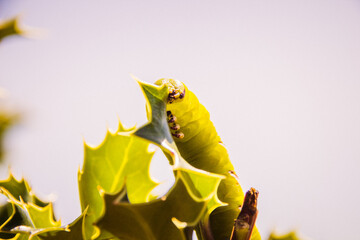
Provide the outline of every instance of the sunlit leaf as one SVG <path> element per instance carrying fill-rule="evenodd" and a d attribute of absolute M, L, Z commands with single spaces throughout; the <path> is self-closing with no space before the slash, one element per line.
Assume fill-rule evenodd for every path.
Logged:
<path fill-rule="evenodd" d="M 108 193 L 118 193 L 126 181 L 129 200 L 133 203 L 145 202 L 151 199 L 151 190 L 158 184 L 150 178 L 149 167 L 153 152 L 148 152 L 149 142 L 139 138 L 130 135 L 129 133 L 132 129 L 124 129 L 120 123 L 119 130 L 115 133 L 108 132 L 103 143 L 96 147 L 91 147 L 85 144 L 85 154 L 83 168 L 78 174 L 79 182 L 79 188 L 81 204 L 83 210 L 88 207 L 88 216 L 85 221 L 87 237 L 91 235 L 97 236 L 99 233 L 96 228 L 94 231 L 92 224 L 100 217 L 104 210 L 104 202 L 100 193 L 100 189 Z"/>
<path fill-rule="evenodd" d="M 42 201 L 34 195 L 28 183 L 23 179 L 19 181 L 15 178 L 11 172 L 10 171 L 8 179 L 0 181 L 0 187 L 1 187 L 7 190 L 16 200 L 20 201 L 20 199 L 27 203 L 32 203 L 39 206 L 43 207 L 49 204 Z"/>
<path fill-rule="evenodd" d="M 77 219 L 63 229 L 56 230 L 52 231 L 48 231 L 37 236 L 39 238 L 42 240 L 83 240 L 81 239 L 86 240 L 85 236 L 84 235 L 84 228 L 85 220 L 87 209 L 77 218 Z"/>
<path fill-rule="evenodd" d="M 28 183 L 24 179 L 18 180 L 10 172 L 8 179 L 0 181 L 0 186 L 1 192 L 8 198 L 8 202 L 5 205 L 1 206 L 0 223 L 1 223 L 0 230 L 0 238 L 7 238 L 14 236 L 16 239 L 21 238 L 22 234 L 15 235 L 17 231 L 11 231 L 14 233 L 10 233 L 10 230 L 19 226 L 26 226 L 30 227 L 32 232 L 38 231 L 34 228 L 50 227 L 54 227 L 54 222 L 57 228 L 60 223 L 56 223 L 53 211 L 52 204 L 44 202 L 34 195 Z M 24 234 L 29 236 L 30 230 Z"/>
<path fill-rule="evenodd" d="M 6 189 L 0 186 L 0 192 L 8 198 L 8 202 L 11 204 L 12 208 L 11 213 L 9 219 L 4 222 L 1 227 L 0 231 L 4 233 L 16 233 L 15 239 L 21 238 L 25 235 L 32 239 L 37 239 L 36 235 L 40 232 L 45 231 L 52 229 L 60 229 L 61 221 L 55 221 L 54 218 L 52 204 L 49 204 L 44 207 L 38 206 L 33 203 L 25 203 L 21 196 L 17 199 Z M 19 218 L 17 220 L 16 227 L 13 227 L 12 221 L 15 217 Z"/>

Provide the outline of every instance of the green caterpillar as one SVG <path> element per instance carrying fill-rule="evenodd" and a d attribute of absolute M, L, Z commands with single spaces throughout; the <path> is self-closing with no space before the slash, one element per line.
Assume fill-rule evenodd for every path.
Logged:
<path fill-rule="evenodd" d="M 167 108 L 168 122 L 174 140 L 181 155 L 192 165 L 197 168 L 207 171 L 220 174 L 225 175 L 225 179 L 221 181 L 218 191 L 218 196 L 221 201 L 227 203 L 227 206 L 219 207 L 210 214 L 209 223 L 212 234 L 218 240 L 229 240 L 230 238 L 234 222 L 240 211 L 239 207 L 243 202 L 244 198 L 244 194 L 238 181 L 226 149 L 217 133 L 213 124 L 210 120 L 210 114 L 197 98 L 184 84 L 179 81 L 171 79 L 160 79 L 154 83 L 158 85 L 166 84 L 169 91 Z M 251 240 L 257 240 L 262 239 L 255 227 Z"/>

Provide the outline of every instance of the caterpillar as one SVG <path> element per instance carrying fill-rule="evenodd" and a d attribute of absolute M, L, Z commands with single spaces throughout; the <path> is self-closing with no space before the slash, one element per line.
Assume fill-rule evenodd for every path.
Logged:
<path fill-rule="evenodd" d="M 182 82 L 172 79 L 160 79 L 154 83 L 160 85 L 165 84 L 168 88 L 169 92 L 166 106 L 169 127 L 174 140 L 181 155 L 188 163 L 197 168 L 210 172 L 225 175 L 226 177 L 220 184 L 218 190 L 218 196 L 220 200 L 229 205 L 216 208 L 210 215 L 209 222 L 210 228 L 213 236 L 216 236 L 216 240 L 229 240 L 230 238 L 234 222 L 240 212 L 239 208 L 244 199 L 244 194 L 238 181 L 227 151 L 216 131 L 214 126 L 210 119 L 210 114 L 197 98 Z M 261 239 L 257 230 L 255 227 L 251 240 L 257 240 Z"/>

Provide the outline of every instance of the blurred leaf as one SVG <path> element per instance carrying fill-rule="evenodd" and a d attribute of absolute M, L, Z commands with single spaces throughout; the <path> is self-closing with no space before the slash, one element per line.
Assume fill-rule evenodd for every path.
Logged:
<path fill-rule="evenodd" d="M 0 110 L 0 162 L 2 162 L 4 157 L 4 140 L 6 132 L 8 131 L 10 127 L 11 127 L 18 121 L 19 117 L 19 115 L 17 114 L 12 114 L 8 112 L 1 109 Z M 1 92 L 1 88 L 0 90 Z"/>
<path fill-rule="evenodd" d="M 269 240 L 299 240 L 301 239 L 297 236 L 296 232 L 290 232 L 290 233 L 283 235 L 278 235 L 274 233 L 271 233 L 268 239 Z"/>
<path fill-rule="evenodd" d="M 19 28 L 18 23 L 18 17 L 16 17 L 11 19 L 0 23 L 0 42 L 6 37 L 14 35 L 20 35 L 24 32 Z"/>

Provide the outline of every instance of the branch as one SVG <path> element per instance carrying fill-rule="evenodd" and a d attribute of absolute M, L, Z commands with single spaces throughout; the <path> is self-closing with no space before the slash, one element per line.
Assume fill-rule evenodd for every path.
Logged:
<path fill-rule="evenodd" d="M 258 191 L 253 188 L 251 188 L 246 194 L 245 196 L 243 205 L 238 217 L 235 221 L 230 240 L 250 240 L 252 232 L 254 227 L 258 212 L 257 207 L 257 200 L 259 193 Z"/>

